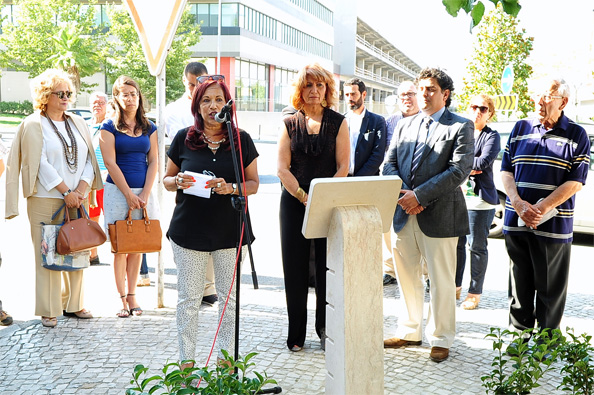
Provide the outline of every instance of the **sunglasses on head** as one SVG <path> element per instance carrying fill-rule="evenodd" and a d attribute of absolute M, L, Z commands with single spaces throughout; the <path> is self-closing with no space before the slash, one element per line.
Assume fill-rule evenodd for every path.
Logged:
<path fill-rule="evenodd" d="M 470 109 L 473 111 L 476 111 L 477 109 L 481 110 L 479 111 L 484 114 L 485 113 L 489 110 L 488 107 L 484 106 L 470 105 Z"/>
<path fill-rule="evenodd" d="M 60 91 L 58 92 L 51 92 L 51 93 L 56 95 L 59 99 L 64 99 L 64 97 L 69 98 L 67 99 L 71 98 L 72 94 L 72 92 L 68 91 Z"/>
<path fill-rule="evenodd" d="M 224 82 L 226 80 L 225 79 L 224 75 L 205 75 L 197 77 L 197 82 L 201 84 L 211 80 L 216 81 L 220 80 Z"/>

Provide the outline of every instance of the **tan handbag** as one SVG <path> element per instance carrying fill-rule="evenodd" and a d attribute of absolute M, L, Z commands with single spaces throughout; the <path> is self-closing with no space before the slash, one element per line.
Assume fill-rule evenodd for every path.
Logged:
<path fill-rule="evenodd" d="M 66 255 L 91 249 L 101 245 L 105 242 L 107 238 L 99 224 L 89 219 L 88 215 L 82 205 L 78 209 L 80 218 L 73 220 L 70 219 L 68 207 L 65 207 L 65 222 L 60 228 L 56 242 L 56 251 L 61 255 Z"/>
<path fill-rule="evenodd" d="M 144 218 L 137 220 L 131 220 L 132 210 L 130 208 L 126 219 L 117 221 L 113 224 L 109 224 L 109 232 L 112 253 L 142 253 L 157 252 L 161 250 L 162 233 L 159 220 L 150 220 L 145 207 L 143 213 Z"/>

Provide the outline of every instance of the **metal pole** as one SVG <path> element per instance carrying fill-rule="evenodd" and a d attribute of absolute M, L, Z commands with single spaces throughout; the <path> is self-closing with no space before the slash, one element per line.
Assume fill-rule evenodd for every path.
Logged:
<path fill-rule="evenodd" d="M 222 12 L 222 0 L 219 0 L 218 13 L 218 24 L 217 45 L 217 60 L 216 73 L 221 74 L 220 67 L 220 56 L 221 38 L 221 34 Z"/>
<path fill-rule="evenodd" d="M 158 165 L 157 188 L 157 196 L 160 207 L 164 207 L 164 192 L 163 178 L 165 170 L 165 133 L 164 114 L 166 102 L 166 97 L 165 93 L 166 85 L 166 62 L 156 78 L 156 97 L 158 136 Z M 157 283 L 157 307 L 162 308 L 165 306 L 164 301 L 164 266 L 163 251 L 158 252 L 158 266 L 157 270 L 158 274 Z"/>

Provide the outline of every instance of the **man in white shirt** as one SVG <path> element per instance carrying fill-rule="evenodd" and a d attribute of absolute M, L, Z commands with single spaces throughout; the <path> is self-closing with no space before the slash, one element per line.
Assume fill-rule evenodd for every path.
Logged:
<path fill-rule="evenodd" d="M 166 135 L 166 144 L 170 144 L 178 131 L 190 126 L 194 124 L 194 118 L 191 112 L 192 95 L 198 83 L 198 77 L 208 74 L 207 68 L 203 63 L 197 62 L 191 62 L 186 65 L 182 79 L 186 89 L 183 95 L 176 101 L 166 106 L 164 119 Z M 216 292 L 214 280 L 214 272 L 212 258 L 210 258 L 207 267 L 205 287 L 202 303 L 208 305 L 213 305 L 218 299 Z"/>
<path fill-rule="evenodd" d="M 186 89 L 183 95 L 176 101 L 167 105 L 165 111 L 165 126 L 167 139 L 166 143 L 171 143 L 175 135 L 178 131 L 194 124 L 194 119 L 191 110 L 192 93 L 197 85 L 197 78 L 208 73 L 206 66 L 202 63 L 198 62 L 191 62 L 186 65 L 182 79 L 184 85 Z"/>

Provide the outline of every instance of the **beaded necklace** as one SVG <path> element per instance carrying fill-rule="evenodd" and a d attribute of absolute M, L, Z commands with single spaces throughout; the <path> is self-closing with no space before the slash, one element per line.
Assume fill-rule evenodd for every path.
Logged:
<path fill-rule="evenodd" d="M 49 122 L 61 142 L 68 169 L 72 174 L 77 173 L 78 161 L 78 149 L 76 139 L 73 133 L 68 121 L 68 117 L 64 114 L 65 120 L 65 128 L 68 136 L 72 144 L 69 146 L 65 138 L 59 131 L 56 126 L 48 115 L 44 112 L 42 114 Z"/>
<path fill-rule="evenodd" d="M 214 146 L 215 147 L 210 147 L 212 146 L 208 145 L 208 147 L 215 155 L 220 146 L 220 145 L 226 141 L 226 139 L 224 136 L 221 140 L 217 141 L 214 141 L 210 139 L 203 133 L 203 137 L 204 139 L 208 144 L 213 144 Z"/>
<path fill-rule="evenodd" d="M 204 133 L 203 136 L 204 140 L 211 144 L 217 145 L 217 150 L 218 148 L 218 146 L 226 141 L 226 139 L 224 136 L 221 140 L 217 141 L 213 141 L 208 138 Z"/>

